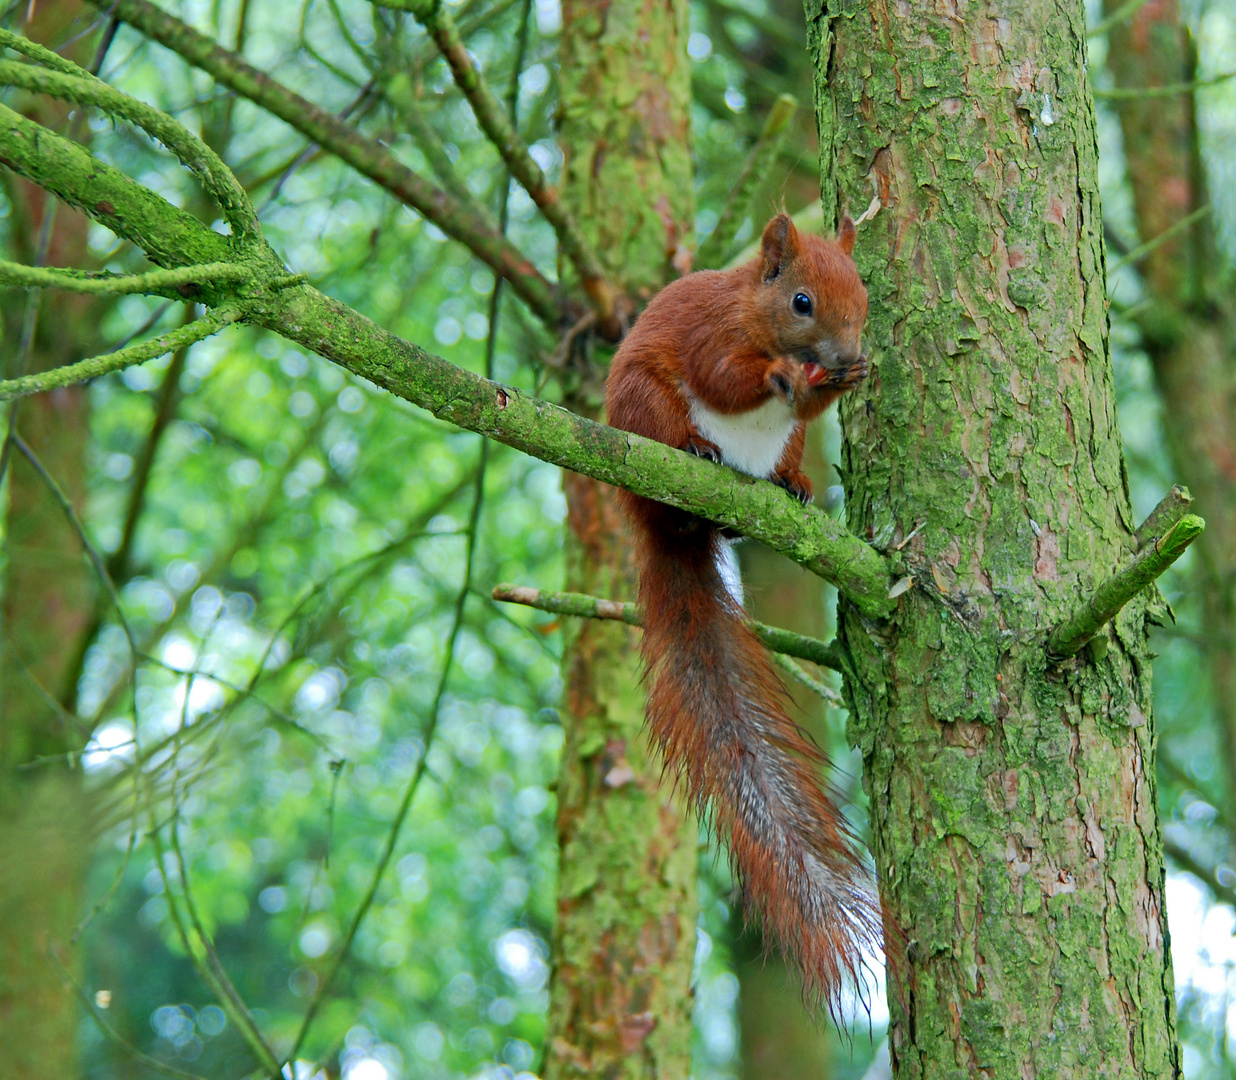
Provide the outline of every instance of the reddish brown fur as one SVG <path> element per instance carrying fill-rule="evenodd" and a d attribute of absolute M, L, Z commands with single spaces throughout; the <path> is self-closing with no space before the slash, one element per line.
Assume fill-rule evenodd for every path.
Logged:
<path fill-rule="evenodd" d="M 700 813 L 710 818 L 729 847 L 748 911 L 756 913 L 801 969 L 807 993 L 834 1007 L 845 978 L 858 978 L 863 947 L 880 943 L 880 910 L 842 815 L 818 783 L 822 755 L 786 714 L 783 688 L 762 645 L 747 629 L 717 570 L 718 528 L 684 512 L 623 492 L 624 505 L 634 530 L 641 571 L 639 600 L 645 616 L 643 651 L 650 687 L 646 719 L 668 769 L 683 779 Z M 761 254 L 736 270 L 696 273 L 672 283 L 654 298 L 616 355 L 607 387 L 607 411 L 612 425 L 711 457 L 720 457 L 721 447 L 705 438 L 692 422 L 690 395 L 716 413 L 732 416 L 758 410 L 776 396 L 787 403 L 795 427 L 769 476 L 803 499 L 810 498 L 811 484 L 801 471 L 805 424 L 867 375 L 860 344 L 868 297 L 851 259 L 855 228 L 847 217 L 835 242 L 801 234 L 780 214 L 765 229 Z M 806 293 L 814 305 L 810 319 L 792 309 L 793 298 Z M 814 387 L 808 380 L 809 364 L 821 365 Z"/>

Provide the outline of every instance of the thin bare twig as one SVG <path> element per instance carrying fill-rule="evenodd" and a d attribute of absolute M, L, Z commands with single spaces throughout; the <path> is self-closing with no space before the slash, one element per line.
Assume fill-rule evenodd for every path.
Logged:
<path fill-rule="evenodd" d="M 550 592 L 528 587 L 501 584 L 493 588 L 492 600 L 514 603 L 568 616 L 620 621 L 633 626 L 643 626 L 643 617 L 635 603 L 611 600 L 572 592 Z M 775 652 L 800 658 L 839 671 L 845 670 L 836 642 L 827 642 L 749 619 L 748 626 L 765 645 Z"/>
<path fill-rule="evenodd" d="M 70 987 L 82 1002 L 89 1016 L 109 1040 L 135 1061 L 157 1072 L 178 1080 L 207 1080 L 201 1075 L 183 1070 L 144 1053 L 121 1036 L 101 1015 L 94 1002 L 86 991 L 73 977 L 48 942 L 48 956 L 66 985 Z"/>
<path fill-rule="evenodd" d="M 429 2 L 413 11 L 435 41 L 452 72 L 455 82 L 469 103 L 483 131 L 500 154 L 513 176 L 524 188 L 555 231 L 561 248 L 577 270 L 583 287 L 602 325 L 608 327 L 615 322 L 616 291 L 575 219 L 530 153 L 507 112 L 498 101 L 466 48 L 449 10 L 441 2 Z"/>

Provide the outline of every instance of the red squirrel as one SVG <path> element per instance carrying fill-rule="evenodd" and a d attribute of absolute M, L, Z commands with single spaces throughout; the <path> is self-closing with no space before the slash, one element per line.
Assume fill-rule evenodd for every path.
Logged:
<path fill-rule="evenodd" d="M 711 522 L 625 491 L 620 494 L 635 539 L 640 573 L 639 600 L 645 620 L 642 650 L 648 684 L 647 723 L 669 773 L 682 779 L 699 813 L 712 822 L 728 845 L 748 913 L 756 913 L 801 970 L 806 995 L 834 1009 L 846 978 L 857 979 L 864 948 L 881 943 L 881 911 L 843 815 L 819 784 L 822 754 L 786 713 L 784 688 L 717 569 L 722 531 Z M 857 230 L 847 215 L 833 241 L 800 232 L 783 212 L 765 226 L 760 255 L 730 271 L 699 271 L 673 282 L 653 298 L 617 351 L 606 386 L 608 423 L 778 483 L 805 503 L 811 499 L 811 481 L 800 471 L 806 423 L 868 375 L 860 340 L 869 301 L 851 256 Z"/>

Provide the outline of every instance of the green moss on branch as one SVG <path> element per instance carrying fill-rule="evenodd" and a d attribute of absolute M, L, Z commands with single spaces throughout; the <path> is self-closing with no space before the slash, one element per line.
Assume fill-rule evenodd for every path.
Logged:
<path fill-rule="evenodd" d="M 235 252 L 228 238 L 207 228 L 201 222 L 93 156 L 76 143 L 56 135 L 0 103 L 0 162 L 142 248 L 150 259 L 161 266 L 178 266 L 235 261 Z"/>
<path fill-rule="evenodd" d="M 1161 537 L 1189 511 L 1194 500 L 1188 489 L 1179 485 L 1174 485 L 1138 528 L 1135 534 L 1135 541 L 1139 550 L 1148 543 Z"/>
<path fill-rule="evenodd" d="M 252 270 L 243 264 L 223 262 L 126 275 L 103 272 L 87 272 L 68 269 L 32 266 L 0 260 L 0 284 L 31 288 L 51 288 L 93 295 L 124 295 L 133 294 L 158 295 L 181 301 L 197 293 L 196 286 L 206 282 L 236 283 L 252 279 Z"/>
<path fill-rule="evenodd" d="M 758 539 L 831 582 L 866 615 L 878 617 L 891 613 L 889 573 L 883 557 L 821 511 L 803 506 L 777 486 L 711 463 L 662 444 L 599 424 L 452 365 L 378 327 L 361 314 L 307 287 L 284 290 L 256 321 L 460 427 L 480 433 L 546 461 L 700 515 Z"/>
<path fill-rule="evenodd" d="M 83 72 L 80 76 L 0 59 L 0 85 L 14 86 L 63 100 L 96 107 L 112 117 L 130 121 L 168 148 L 198 179 L 218 204 L 235 237 L 242 240 L 258 232 L 257 218 L 246 192 L 228 168 L 208 146 L 165 113 L 118 91 L 106 83 Z M 0 43 L 12 47 L 17 36 L 0 30 Z"/>

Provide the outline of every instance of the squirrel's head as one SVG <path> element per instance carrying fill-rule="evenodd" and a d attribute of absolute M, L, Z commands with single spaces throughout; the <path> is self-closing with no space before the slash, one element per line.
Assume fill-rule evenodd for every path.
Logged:
<path fill-rule="evenodd" d="M 769 354 L 796 358 L 807 366 L 808 382 L 813 386 L 834 379 L 837 374 L 866 359 L 862 349 L 862 333 L 868 307 L 867 293 L 851 256 L 857 232 L 851 217 L 844 216 L 834 240 L 800 232 L 786 213 L 780 213 L 765 226 L 758 269 L 761 283 L 756 293 L 763 325 L 768 327 L 774 339 L 768 343 Z"/>

